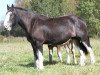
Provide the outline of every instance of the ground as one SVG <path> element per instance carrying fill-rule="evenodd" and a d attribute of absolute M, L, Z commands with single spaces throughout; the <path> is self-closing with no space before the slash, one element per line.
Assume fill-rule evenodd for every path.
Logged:
<path fill-rule="evenodd" d="M 17 38 L 12 37 L 8 37 L 6 40 L 0 39 L 0 75 L 100 75 L 100 39 L 91 39 L 91 44 L 94 51 L 95 56 L 96 60 L 96 63 L 93 65 L 90 64 L 89 56 L 85 56 L 87 57 L 86 62 L 86 64 L 87 65 L 83 66 L 78 65 L 80 64 L 74 65 L 71 58 L 71 63 L 70 65 L 66 64 L 66 52 L 64 48 L 62 47 L 63 62 L 61 64 L 58 60 L 57 55 L 56 48 L 54 48 L 53 61 L 53 63 L 49 63 L 48 60 L 48 49 L 46 45 L 44 45 L 44 68 L 45 69 L 41 70 L 34 69 L 33 60 L 34 56 L 33 58 L 33 53 L 32 48 L 29 42 L 27 42 L 26 38 L 22 37 L 24 38 L 17 37 Z M 78 52 L 78 50 L 76 50 L 76 56 L 78 63 L 79 61 L 79 56 L 80 56 Z M 71 57 L 72 59 L 72 55 L 71 53 Z"/>

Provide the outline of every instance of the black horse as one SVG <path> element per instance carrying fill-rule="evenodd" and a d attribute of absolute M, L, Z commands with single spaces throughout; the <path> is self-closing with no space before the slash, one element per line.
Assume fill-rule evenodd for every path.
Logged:
<path fill-rule="evenodd" d="M 6 17 L 4 23 L 4 27 L 8 30 L 10 31 L 12 28 L 12 26 L 16 25 L 17 22 L 23 29 L 24 29 L 26 33 L 27 39 L 31 44 L 33 49 L 34 55 L 34 61 L 35 67 L 39 69 L 43 69 L 43 44 L 54 45 L 58 45 L 62 44 L 66 42 L 70 39 L 76 40 L 77 42 L 77 46 L 79 46 L 80 50 L 80 55 L 81 53 L 80 60 L 80 64 L 82 65 L 86 64 L 83 62 L 85 61 L 85 57 L 84 53 L 87 54 L 89 52 L 90 53 L 91 63 L 94 63 L 95 62 L 94 58 L 94 54 L 90 45 L 90 40 L 89 42 L 88 34 L 86 29 L 87 29 L 86 25 L 84 21 L 78 17 L 74 16 L 66 16 L 55 18 L 48 18 L 42 15 L 37 14 L 25 9 L 17 7 L 14 7 L 13 4 L 10 8 L 7 4 L 7 10 Z"/>

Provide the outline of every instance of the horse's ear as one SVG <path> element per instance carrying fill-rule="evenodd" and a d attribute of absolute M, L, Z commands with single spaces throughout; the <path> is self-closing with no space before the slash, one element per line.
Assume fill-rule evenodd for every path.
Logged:
<path fill-rule="evenodd" d="M 14 7 L 13 3 L 11 7 Z"/>
<path fill-rule="evenodd" d="M 8 11 L 10 7 L 9 7 L 7 3 L 7 9 Z"/>

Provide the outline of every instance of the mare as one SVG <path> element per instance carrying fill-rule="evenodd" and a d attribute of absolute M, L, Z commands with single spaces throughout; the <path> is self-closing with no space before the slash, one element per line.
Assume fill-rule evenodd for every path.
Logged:
<path fill-rule="evenodd" d="M 38 69 L 42 69 L 44 68 L 43 63 L 43 44 L 54 45 L 58 45 L 62 44 L 66 42 L 70 39 L 73 39 L 77 41 L 77 46 L 81 49 L 79 50 L 80 52 L 80 65 L 85 65 L 85 54 L 91 53 L 90 54 L 91 63 L 94 63 L 95 61 L 94 54 L 90 44 L 90 41 L 88 36 L 86 23 L 82 21 L 79 17 L 72 15 L 60 17 L 54 18 L 49 18 L 49 17 L 46 19 L 39 18 L 40 16 L 40 15 L 34 12 L 32 12 L 28 10 L 18 7 L 15 7 L 13 4 L 10 8 L 7 4 L 7 11 L 6 16 L 4 22 L 4 27 L 8 30 L 10 31 L 13 27 L 15 25 L 18 23 L 23 29 L 26 33 L 27 40 L 31 43 L 33 49 L 34 57 L 34 66 Z"/>

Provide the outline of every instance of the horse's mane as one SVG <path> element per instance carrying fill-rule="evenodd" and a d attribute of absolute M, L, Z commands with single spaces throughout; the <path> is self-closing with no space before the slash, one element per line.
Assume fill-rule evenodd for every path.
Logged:
<path fill-rule="evenodd" d="M 13 7 L 13 8 L 25 11 L 29 11 L 27 9 L 19 7 Z"/>
<path fill-rule="evenodd" d="M 34 11 L 27 9 L 19 7 L 14 7 L 12 8 L 17 9 L 23 11 L 28 12 L 32 14 L 37 14 L 36 11 Z"/>
<path fill-rule="evenodd" d="M 40 14 L 35 11 L 34 11 L 27 9 L 19 7 L 14 7 L 12 8 L 16 9 L 28 12 L 32 14 L 35 14 L 43 17 L 47 17 L 44 15 Z"/>

